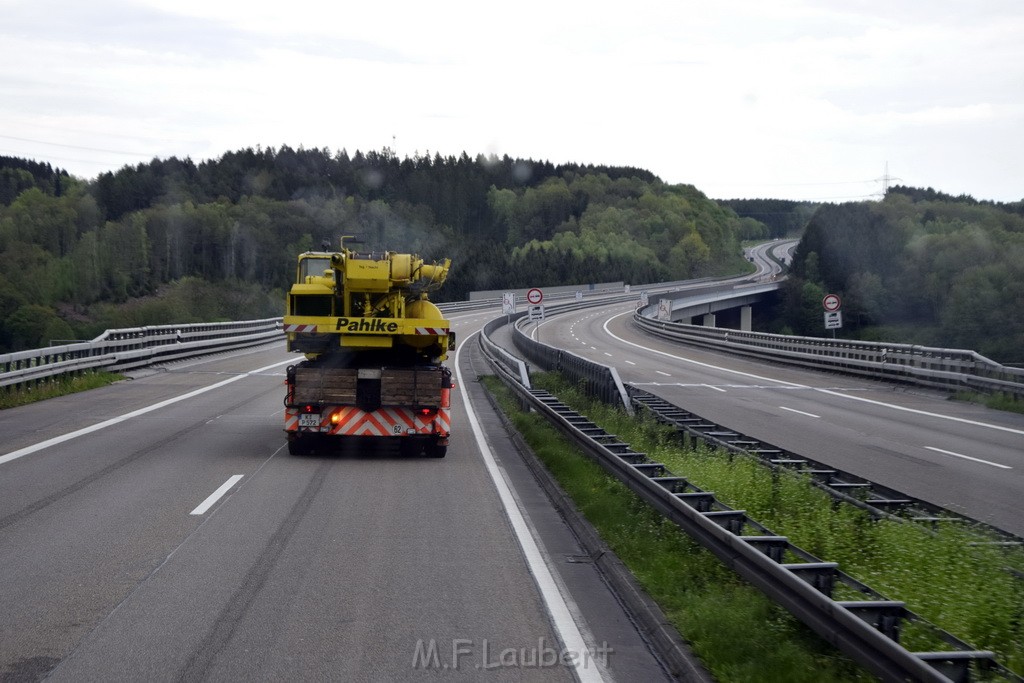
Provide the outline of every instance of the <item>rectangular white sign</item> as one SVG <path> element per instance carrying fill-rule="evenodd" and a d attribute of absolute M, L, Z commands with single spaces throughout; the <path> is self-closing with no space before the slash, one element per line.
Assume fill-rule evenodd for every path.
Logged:
<path fill-rule="evenodd" d="M 671 321 L 672 305 L 672 300 L 668 299 L 661 299 L 658 303 L 658 310 L 657 319 L 663 321 Z"/>
<path fill-rule="evenodd" d="M 502 298 L 502 313 L 508 315 L 516 313 L 515 292 L 504 292 Z"/>

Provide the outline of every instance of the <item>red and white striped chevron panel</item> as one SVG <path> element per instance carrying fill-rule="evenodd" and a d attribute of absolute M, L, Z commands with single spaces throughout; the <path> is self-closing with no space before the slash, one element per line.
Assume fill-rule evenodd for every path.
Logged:
<path fill-rule="evenodd" d="M 315 333 L 317 328 L 317 324 L 291 324 L 283 326 L 284 331 L 288 332 Z"/>
<path fill-rule="evenodd" d="M 317 433 L 341 436 L 393 436 L 416 435 L 437 435 L 445 437 L 450 434 L 450 409 L 441 407 L 433 416 L 423 416 L 411 409 L 389 407 L 367 412 L 353 406 L 342 406 L 328 409 L 321 417 L 321 426 Z M 288 407 L 285 414 L 285 431 L 298 431 L 299 411 Z"/>
<path fill-rule="evenodd" d="M 420 327 L 415 328 L 415 335 L 447 335 L 450 329 L 446 328 Z"/>

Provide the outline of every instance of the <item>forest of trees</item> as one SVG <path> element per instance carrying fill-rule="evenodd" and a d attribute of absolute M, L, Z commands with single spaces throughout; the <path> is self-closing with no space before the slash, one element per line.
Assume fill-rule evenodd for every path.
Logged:
<path fill-rule="evenodd" d="M 397 158 L 389 149 L 365 154 L 284 148 L 245 149 L 197 164 L 189 159 L 157 159 L 85 181 L 38 162 L 0 156 L 0 352 L 48 345 L 51 341 L 92 338 L 104 329 L 149 324 L 280 316 L 297 254 L 347 233 L 361 236 L 368 248 L 415 252 L 428 259 L 451 257 L 454 267 L 439 300 L 461 300 L 474 290 L 618 281 L 638 284 L 744 271 L 740 241 L 769 237 L 765 224 L 714 202 L 690 185 L 668 185 L 643 169 L 552 164 L 530 160 L 478 156 Z"/>
<path fill-rule="evenodd" d="M 778 238 L 800 234 L 820 202 L 812 202 L 775 199 L 728 199 L 718 201 L 718 203 L 731 209 L 740 217 L 753 219 L 765 225 L 768 231 L 767 238 Z"/>
<path fill-rule="evenodd" d="M 774 199 L 712 201 L 691 185 L 668 185 L 643 169 L 566 165 L 512 158 L 419 156 L 401 159 L 388 150 L 363 154 L 284 148 L 240 150 L 197 164 L 189 159 L 157 159 L 85 181 L 44 163 L 0 156 L 0 352 L 44 346 L 56 340 L 88 339 L 112 327 L 280 316 L 297 254 L 347 233 L 361 236 L 367 248 L 415 252 L 428 259 L 451 257 L 454 267 L 439 300 L 464 300 L 470 291 L 615 281 L 635 284 L 743 272 L 740 242 L 803 233 L 779 313 L 774 316 L 775 331 L 822 336 L 821 298 L 828 291 L 843 296 L 844 336 L 973 349 L 1001 362 L 1024 363 L 1024 202 L 1002 204 L 925 189 L 893 186 L 882 201 L 819 205 Z"/>
<path fill-rule="evenodd" d="M 812 336 L 823 335 L 821 299 L 829 291 L 843 297 L 843 336 L 919 344 L 938 347 L 972 349 L 1002 363 L 1024 363 L 1024 202 L 1000 204 L 963 196 L 955 197 L 928 189 L 892 187 L 882 202 L 863 202 L 820 206 L 809 222 L 796 252 L 786 291 L 784 312 L 777 318 L 786 325 L 783 331 Z"/>

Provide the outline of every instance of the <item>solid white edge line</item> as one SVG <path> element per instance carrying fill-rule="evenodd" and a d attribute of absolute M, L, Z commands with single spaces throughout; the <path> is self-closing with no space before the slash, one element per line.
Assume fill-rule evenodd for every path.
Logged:
<path fill-rule="evenodd" d="M 1001 464 L 977 458 L 954 452 L 930 446 L 926 446 L 925 449 L 951 456 L 991 466 L 1003 469 L 1014 469 L 1010 466 Z"/>
<path fill-rule="evenodd" d="M 239 481 L 244 475 L 238 474 L 232 476 L 198 506 L 190 512 L 190 515 L 202 515 L 211 507 Z"/>
<path fill-rule="evenodd" d="M 820 419 L 820 416 L 807 412 L 783 406 L 780 406 L 780 409 L 817 419 Z"/>
<path fill-rule="evenodd" d="M 543 553 L 535 540 L 515 499 L 487 443 L 461 374 L 460 363 L 460 354 L 468 339 L 459 346 L 455 356 L 455 369 L 460 391 L 472 432 L 483 459 L 543 600 L 566 653 L 572 656 L 574 672 L 580 682 L 604 681 L 604 677 L 598 669 L 595 657 L 591 653 L 545 560 Z"/>
<path fill-rule="evenodd" d="M 776 383 L 787 388 L 795 388 L 808 389 L 846 399 L 863 402 L 900 411 L 911 413 L 1014 434 L 1024 435 L 1024 430 L 1017 429 L 989 423 L 982 422 L 910 408 L 840 392 L 770 378 L 697 361 L 668 353 L 626 340 L 611 332 L 608 326 L 611 321 L 624 315 L 632 315 L 632 312 L 626 312 L 613 316 L 604 322 L 603 328 L 608 335 L 625 344 L 690 364 L 713 369 L 763 381 Z"/>
<path fill-rule="evenodd" d="M 294 358 L 226 379 L 216 383 L 158 403 L 139 409 L 75 431 L 64 434 L 0 456 L 0 465 L 47 448 L 120 423 L 132 418 L 163 408 L 178 402 L 186 400 L 234 382 L 279 366 L 295 362 Z"/>

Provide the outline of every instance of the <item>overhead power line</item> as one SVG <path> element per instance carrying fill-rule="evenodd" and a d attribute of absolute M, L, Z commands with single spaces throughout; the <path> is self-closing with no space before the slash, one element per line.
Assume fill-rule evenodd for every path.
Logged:
<path fill-rule="evenodd" d="M 19 141 L 58 147 L 88 151 L 99 152 L 137 157 L 142 156 L 154 156 L 149 152 L 134 152 L 119 150 L 115 150 L 57 143 L 14 136 L 0 134 L 0 138 Z"/>
<path fill-rule="evenodd" d="M 758 182 L 736 183 L 713 183 L 714 185 L 733 186 L 747 186 L 755 184 L 759 186 L 774 187 L 805 186 L 840 185 L 847 185 L 866 184 L 876 182 L 878 179 L 864 179 L 866 180 L 844 181 L 810 182 L 786 183 L 764 183 Z"/>

